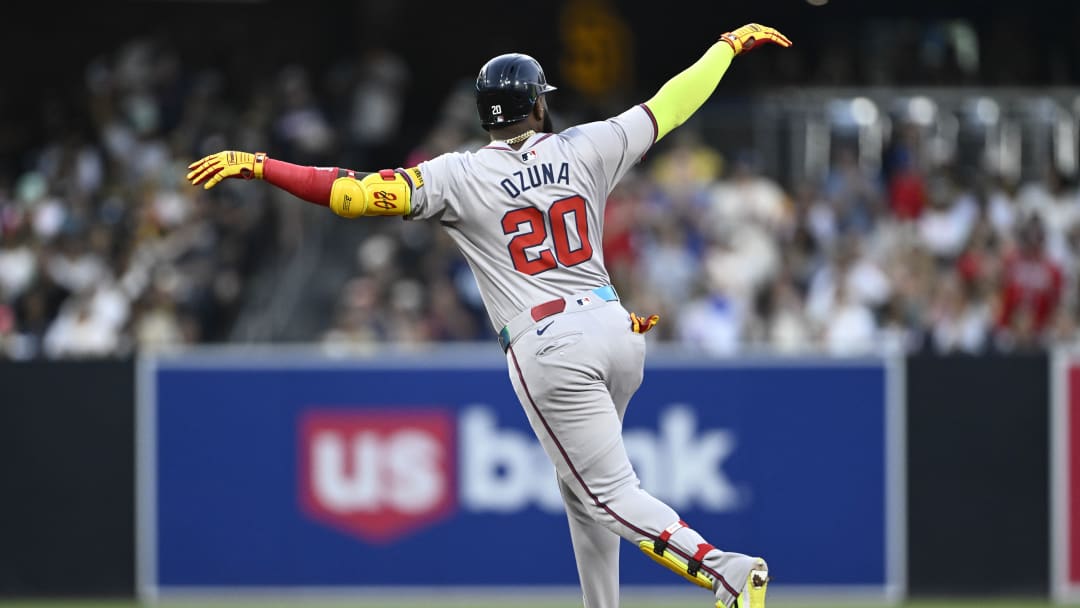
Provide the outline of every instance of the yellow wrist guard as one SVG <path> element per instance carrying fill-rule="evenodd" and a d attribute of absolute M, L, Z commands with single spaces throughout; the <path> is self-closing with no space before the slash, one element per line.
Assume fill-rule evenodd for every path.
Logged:
<path fill-rule="evenodd" d="M 333 212 L 342 217 L 353 218 L 364 216 L 404 216 L 409 214 L 411 209 L 411 188 L 403 176 L 392 169 L 386 169 L 370 174 L 359 180 L 351 177 L 341 177 L 335 180 L 332 185 L 329 205 Z"/>

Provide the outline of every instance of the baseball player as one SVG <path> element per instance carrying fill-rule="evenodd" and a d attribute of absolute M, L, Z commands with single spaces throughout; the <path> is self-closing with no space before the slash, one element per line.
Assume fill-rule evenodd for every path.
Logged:
<path fill-rule="evenodd" d="M 666 82 L 652 98 L 610 119 L 553 131 L 545 95 L 553 90 L 537 60 L 516 52 L 495 57 L 482 66 L 476 81 L 476 109 L 492 143 L 474 152 L 449 152 L 415 166 L 368 173 L 340 168 L 297 166 L 259 152 L 221 151 L 190 164 L 187 180 L 208 189 L 227 178 L 260 179 L 344 217 L 383 216 L 439 220 L 472 268 L 499 343 L 505 352 L 511 382 L 534 431 L 554 466 L 568 515 L 571 539 L 586 608 L 618 608 L 620 538 L 631 542 L 658 563 L 713 593 L 717 607 L 763 608 L 769 573 L 765 559 L 717 548 L 667 505 L 641 488 L 621 438 L 623 413 L 643 378 L 646 333 L 658 320 L 657 315 L 641 316 L 625 310 L 605 268 L 601 240 L 606 199 L 617 182 L 636 164 L 651 146 L 689 118 L 712 94 L 734 57 L 766 42 L 788 47 L 792 42 L 773 28 L 752 23 L 726 33 L 692 65 Z"/>

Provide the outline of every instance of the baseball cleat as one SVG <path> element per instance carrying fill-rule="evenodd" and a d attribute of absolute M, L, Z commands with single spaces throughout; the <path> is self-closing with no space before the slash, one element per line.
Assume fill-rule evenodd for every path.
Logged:
<path fill-rule="evenodd" d="M 765 599 L 768 582 L 771 578 L 764 560 L 758 558 L 754 568 L 749 572 L 746 585 L 741 595 L 735 599 L 731 608 L 765 608 Z M 721 604 L 717 602 L 717 608 L 724 608 Z"/>

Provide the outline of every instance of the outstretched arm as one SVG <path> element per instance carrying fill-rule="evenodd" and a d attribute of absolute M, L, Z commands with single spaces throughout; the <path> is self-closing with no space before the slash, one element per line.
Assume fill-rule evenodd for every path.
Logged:
<path fill-rule="evenodd" d="M 306 201 L 328 207 L 337 214 L 346 217 L 397 215 L 408 215 L 411 210 L 411 189 L 407 178 L 400 172 L 388 169 L 375 173 L 358 172 L 334 167 L 302 166 L 269 158 L 266 154 L 235 151 L 222 151 L 205 157 L 191 164 L 186 178 L 194 185 L 204 184 L 204 189 L 210 189 L 226 178 L 261 179 Z"/>
<path fill-rule="evenodd" d="M 645 103 L 657 123 L 656 141 L 683 123 L 704 104 L 714 91 L 736 55 L 766 43 L 774 43 L 784 47 L 790 46 L 792 42 L 775 29 L 755 24 L 749 24 L 725 34 L 696 62 L 664 84 L 656 94 Z"/>

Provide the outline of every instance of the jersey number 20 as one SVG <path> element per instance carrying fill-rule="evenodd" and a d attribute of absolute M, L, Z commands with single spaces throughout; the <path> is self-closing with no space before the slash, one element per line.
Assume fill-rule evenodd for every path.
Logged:
<path fill-rule="evenodd" d="M 584 199 L 577 195 L 555 201 L 548 210 L 546 222 L 544 212 L 534 207 L 524 207 L 507 212 L 502 219 L 503 234 L 516 234 L 509 242 L 508 249 L 515 269 L 525 274 L 534 275 L 554 268 L 559 264 L 565 267 L 577 265 L 591 258 L 594 251 L 588 237 L 588 224 Z M 526 250 L 542 244 L 546 240 L 548 223 L 550 225 L 554 249 L 546 248 L 539 250 L 536 258 L 530 259 Z M 571 249 L 570 230 L 576 232 L 579 245 L 576 249 Z M 518 232 L 521 224 L 528 224 L 528 231 Z"/>

